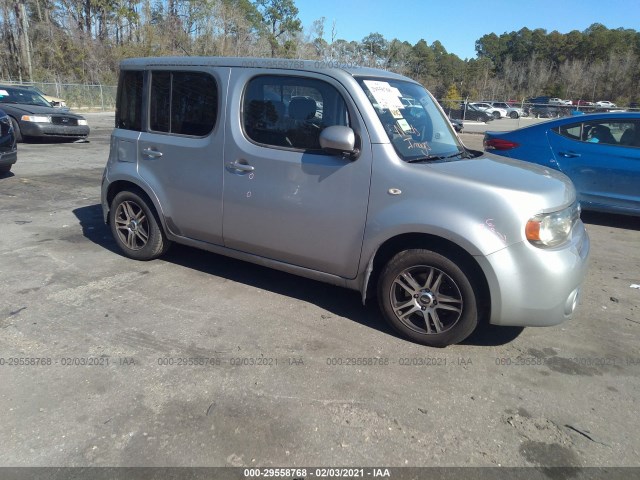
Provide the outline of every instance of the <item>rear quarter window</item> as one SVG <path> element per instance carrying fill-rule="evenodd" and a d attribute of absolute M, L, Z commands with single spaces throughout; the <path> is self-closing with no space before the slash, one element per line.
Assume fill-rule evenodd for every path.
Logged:
<path fill-rule="evenodd" d="M 149 110 L 149 127 L 151 131 L 190 136 L 207 136 L 216 125 L 218 105 L 218 91 L 216 81 L 211 75 L 201 72 L 173 72 L 161 71 L 151 73 L 151 80 Z"/>

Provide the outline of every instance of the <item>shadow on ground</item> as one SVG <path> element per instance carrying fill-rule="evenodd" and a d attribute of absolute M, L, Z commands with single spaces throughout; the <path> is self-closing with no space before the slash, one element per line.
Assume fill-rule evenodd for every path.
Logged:
<path fill-rule="evenodd" d="M 588 211 L 584 211 L 580 214 L 582 219 L 585 224 L 593 224 L 608 227 L 640 231 L 640 220 L 638 216 L 626 215 Z"/>
<path fill-rule="evenodd" d="M 161 260 L 205 273 L 313 304 L 334 314 L 348 319 L 391 336 L 398 337 L 379 312 L 375 298 L 368 300 L 366 307 L 361 304 L 360 293 L 268 268 L 190 247 L 174 244 L 168 252 L 163 256 Z M 104 224 L 100 204 L 76 208 L 73 212 L 78 219 L 84 235 L 90 241 L 116 254 L 121 255 L 108 226 Z M 501 345 L 510 342 L 522 332 L 522 328 L 483 325 L 462 343 L 466 345 L 491 346 Z"/>

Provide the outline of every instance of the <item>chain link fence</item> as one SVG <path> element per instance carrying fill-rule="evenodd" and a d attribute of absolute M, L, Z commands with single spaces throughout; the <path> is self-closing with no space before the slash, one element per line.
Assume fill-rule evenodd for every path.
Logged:
<path fill-rule="evenodd" d="M 37 82 L 18 82 L 7 80 L 0 80 L 0 84 L 18 86 L 34 86 L 47 96 L 62 99 L 70 109 L 74 110 L 89 111 L 111 111 L 115 110 L 116 93 L 117 87 L 115 86 L 55 83 Z"/>

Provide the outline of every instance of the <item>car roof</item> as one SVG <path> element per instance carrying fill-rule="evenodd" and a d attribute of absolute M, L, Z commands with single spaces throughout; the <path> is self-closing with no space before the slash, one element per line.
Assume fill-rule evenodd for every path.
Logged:
<path fill-rule="evenodd" d="M 487 133 L 500 135 L 523 131 L 531 129 L 532 130 L 538 129 L 553 128 L 557 126 L 574 123 L 581 123 L 591 121 L 596 121 L 600 120 L 604 121 L 609 120 L 640 120 L 640 112 L 605 112 L 601 113 L 595 113 L 573 116 L 564 117 L 557 119 L 551 119 L 538 123 L 519 128 L 508 132 L 500 131 L 488 131 Z"/>
<path fill-rule="evenodd" d="M 339 62 L 306 60 L 298 59 L 234 57 L 195 57 L 146 57 L 126 59 L 121 61 L 121 69 L 128 70 L 139 68 L 162 67 L 181 67 L 191 66 L 214 67 L 238 67 L 262 69 L 291 70 L 302 70 L 329 75 L 336 78 L 346 74 L 355 77 L 374 77 L 406 81 L 417 84 L 415 80 L 389 71 L 367 67 L 343 64 Z"/>
<path fill-rule="evenodd" d="M 28 91 L 32 92 L 33 90 L 30 89 L 25 87 L 26 86 L 14 85 L 1 85 L 0 83 L 0 88 L 5 89 L 15 89 L 21 91 Z"/>

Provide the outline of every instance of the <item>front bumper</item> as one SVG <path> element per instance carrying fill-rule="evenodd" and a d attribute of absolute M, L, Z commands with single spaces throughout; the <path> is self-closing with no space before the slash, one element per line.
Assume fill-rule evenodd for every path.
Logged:
<path fill-rule="evenodd" d="M 540 249 L 526 242 L 517 243 L 485 257 L 475 257 L 486 275 L 491 295 L 491 312 L 490 323 L 497 325 L 514 326 L 547 326 L 559 324 L 571 317 L 578 300 L 580 289 L 587 272 L 590 243 L 588 235 L 581 221 L 575 226 L 570 242 L 561 247 L 550 249 Z"/>
<path fill-rule="evenodd" d="M 48 123 L 37 123 L 20 121 L 20 129 L 23 136 L 36 137 L 62 137 L 83 138 L 88 136 L 90 132 L 90 127 L 85 125 L 77 126 L 56 125 Z"/>

